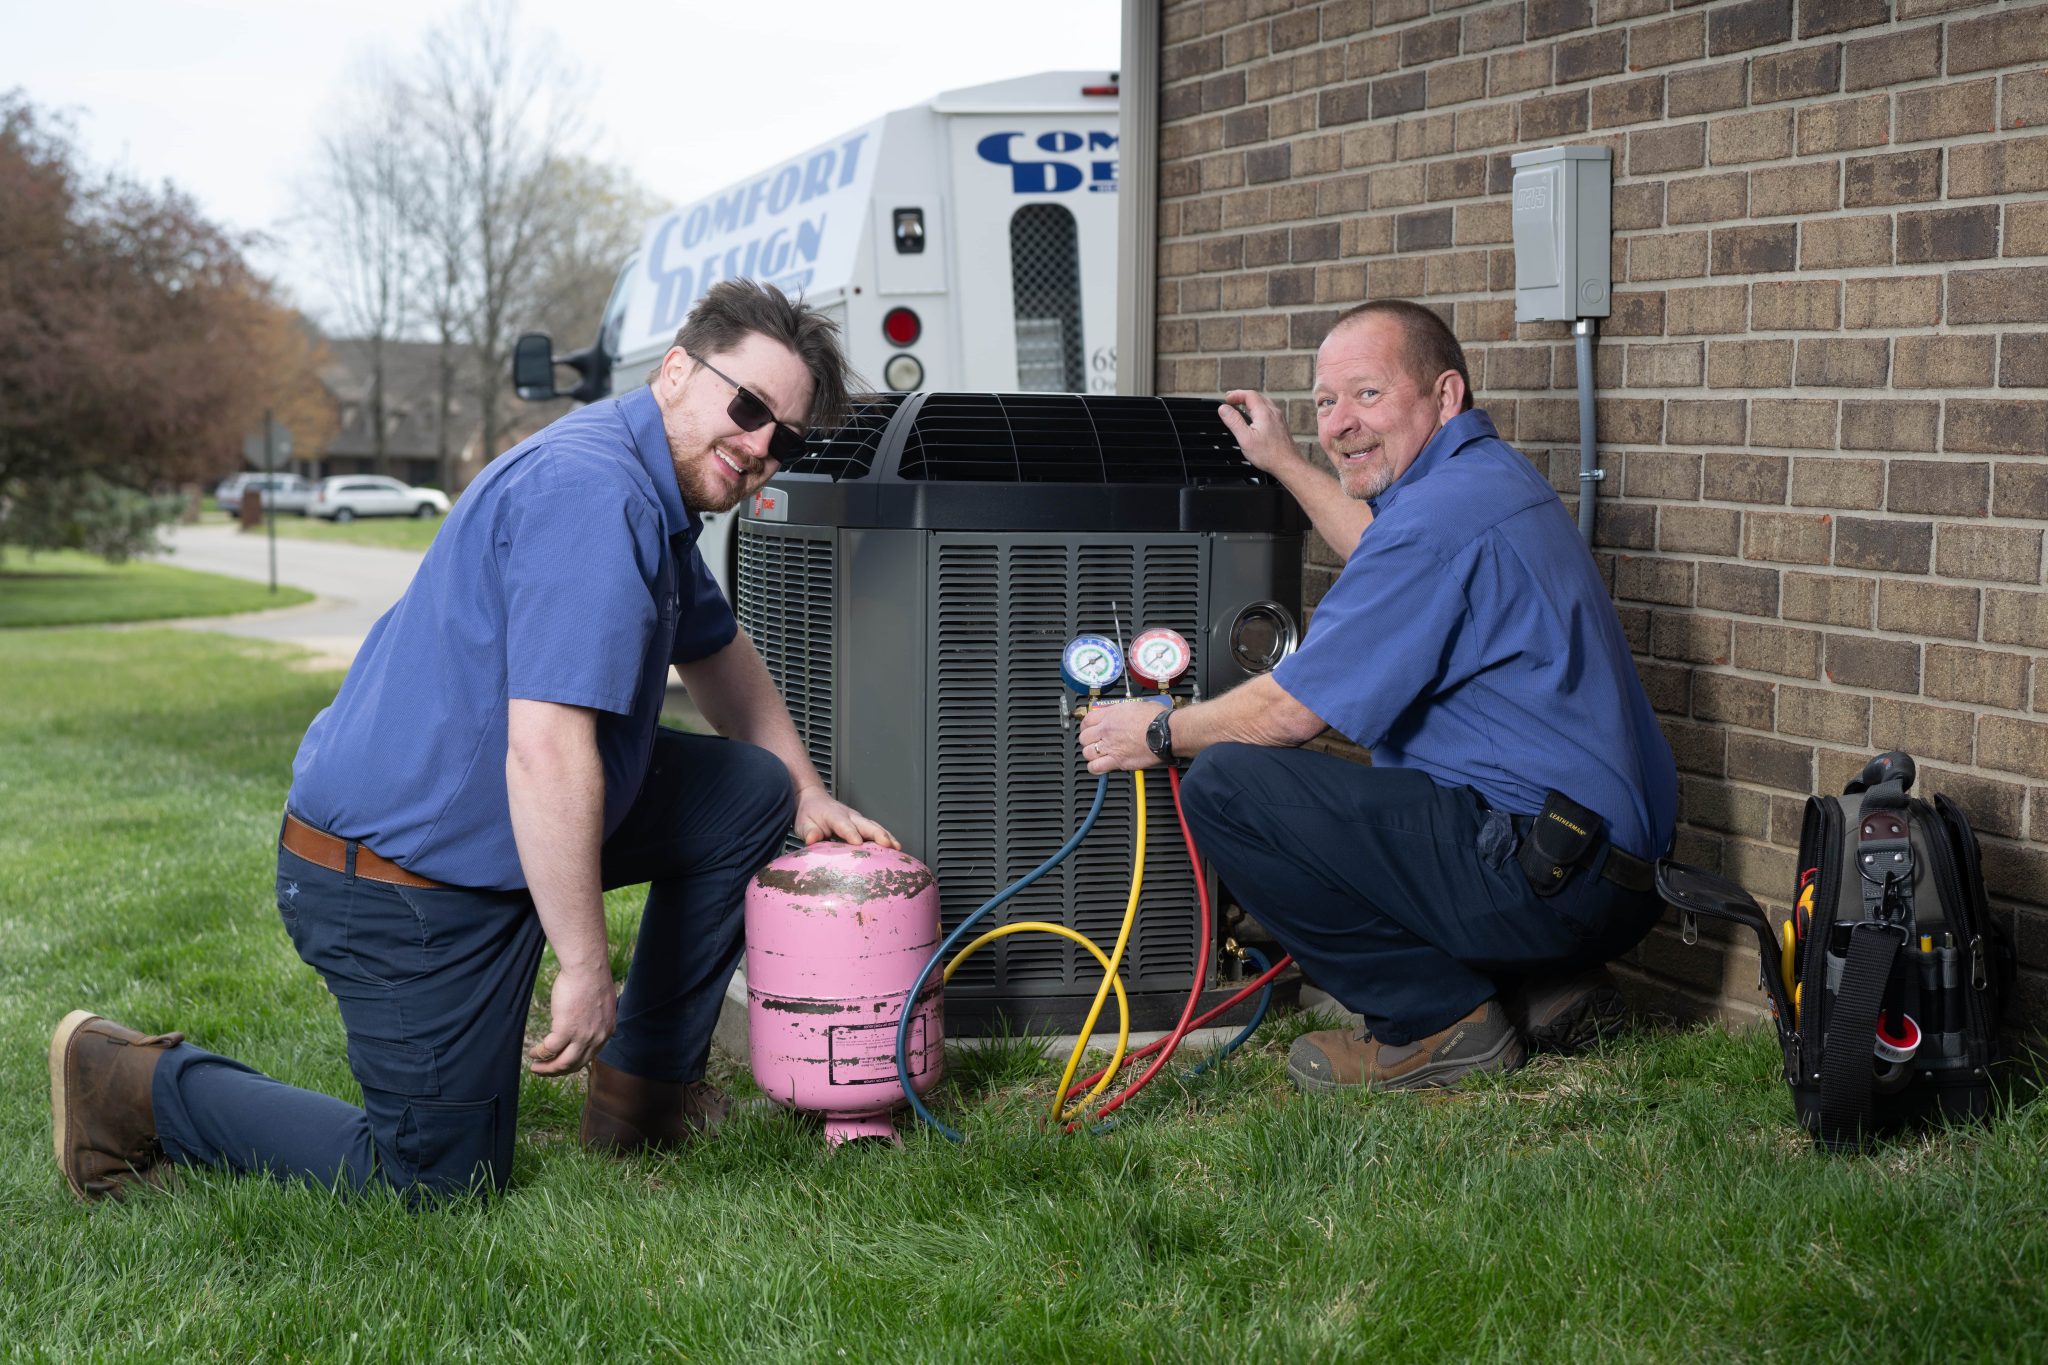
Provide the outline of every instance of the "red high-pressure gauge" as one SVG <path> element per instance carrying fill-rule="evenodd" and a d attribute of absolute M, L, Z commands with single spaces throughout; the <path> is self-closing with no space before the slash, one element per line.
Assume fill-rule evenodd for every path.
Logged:
<path fill-rule="evenodd" d="M 1191 650 L 1185 638 L 1171 629 L 1160 628 L 1146 631 L 1135 638 L 1128 652 L 1129 670 L 1133 678 L 1146 685 L 1159 690 L 1167 689 L 1191 665 Z"/>

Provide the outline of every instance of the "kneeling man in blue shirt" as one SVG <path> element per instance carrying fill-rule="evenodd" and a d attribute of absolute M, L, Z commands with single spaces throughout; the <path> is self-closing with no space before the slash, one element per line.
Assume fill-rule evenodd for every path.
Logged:
<path fill-rule="evenodd" d="M 1292 1048 L 1289 1073 L 1303 1089 L 1445 1087 L 1474 1072 L 1513 1070 L 1533 1044 L 1569 1050 L 1616 1021 L 1621 1002 L 1601 966 L 1642 939 L 1660 913 L 1649 862 L 1667 850 L 1676 816 L 1676 772 L 1600 574 L 1555 490 L 1472 403 L 1468 370 L 1458 341 L 1436 314 L 1409 301 L 1372 301 L 1340 316 L 1318 351 L 1313 394 L 1319 441 L 1336 478 L 1301 457 L 1280 410 L 1260 393 L 1232 391 L 1222 413 L 1249 461 L 1287 487 L 1346 566 L 1318 607 L 1302 647 L 1270 673 L 1151 725 L 1155 707 L 1105 707 L 1091 714 L 1079 736 L 1092 773 L 1193 759 L 1183 789 L 1188 821 L 1236 899 L 1365 1027 L 1306 1034 Z M 1298 747 L 1331 728 L 1372 753 L 1371 767 Z"/>
<path fill-rule="evenodd" d="M 492 462 L 456 505 L 404 596 L 370 631 L 333 704 L 314 719 L 297 756 L 278 849 L 277 906 L 296 948 L 337 998 L 363 1106 L 285 1085 L 170 1034 L 147 1037 L 82 1010 L 63 1020 L 50 1047 L 57 1158 L 73 1193 L 86 1199 L 159 1178 L 163 1161 L 306 1179 L 347 1190 L 387 1184 L 412 1197 L 504 1189 L 511 1168 L 525 1030 L 543 943 L 558 957 L 547 1032 L 526 1054 L 536 1076 L 591 1072 L 579 1137 L 588 1148 L 618 1152 L 678 1143 L 717 1127 L 730 1101 L 702 1078 L 714 1023 L 742 946 L 744 888 L 794 825 L 801 839 L 898 844 L 886 830 L 833 798 L 817 775 L 764 665 L 698 554 L 699 513 L 731 509 L 803 449 L 805 427 L 837 420 L 846 403 L 846 369 L 832 322 L 769 286 L 723 281 L 697 303 L 645 389 L 570 414 Z M 622 995 L 614 988 L 602 899 L 606 888 L 651 883 Z M 672 664 L 717 736 L 691 735 L 656 725 Z"/>

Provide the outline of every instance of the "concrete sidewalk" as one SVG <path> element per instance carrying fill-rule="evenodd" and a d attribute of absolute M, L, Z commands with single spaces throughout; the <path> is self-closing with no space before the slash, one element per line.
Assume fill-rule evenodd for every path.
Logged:
<path fill-rule="evenodd" d="M 299 645 L 313 652 L 308 668 L 346 670 L 371 627 L 404 593 L 424 556 L 422 552 L 281 537 L 277 541 L 277 574 L 280 584 L 315 593 L 315 601 L 269 611 L 156 623 Z M 165 539 L 172 551 L 165 561 L 173 565 L 265 583 L 270 581 L 269 542 L 265 534 L 210 522 L 166 528 Z M 704 733 L 710 729 L 672 675 L 664 712 L 670 721 Z"/>
<path fill-rule="evenodd" d="M 316 601 L 271 611 L 173 622 L 175 626 L 300 645 L 313 653 L 310 667 L 346 669 L 371 626 L 400 598 L 424 556 L 419 552 L 280 537 L 277 541 L 277 582 L 314 593 Z M 269 537 L 260 532 L 244 532 L 235 526 L 210 523 L 167 527 L 164 538 L 172 551 L 165 561 L 177 566 L 265 583 L 271 581 Z"/>

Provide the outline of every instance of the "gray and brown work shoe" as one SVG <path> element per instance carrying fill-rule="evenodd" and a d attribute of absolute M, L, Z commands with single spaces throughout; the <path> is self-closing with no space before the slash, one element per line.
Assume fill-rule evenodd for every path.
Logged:
<path fill-rule="evenodd" d="M 730 1096 L 709 1081 L 673 1082 L 640 1077 L 620 1070 L 595 1059 L 589 1065 L 586 1097 L 579 1130 L 579 1142 L 587 1149 L 617 1154 L 673 1147 L 712 1134 L 724 1123 L 735 1105 Z"/>
<path fill-rule="evenodd" d="M 157 1140 L 151 1089 L 155 1072 L 166 1051 L 183 1041 L 182 1033 L 146 1036 L 81 1009 L 68 1014 L 53 1033 L 49 1052 L 55 1155 L 68 1187 L 80 1200 L 123 1195 L 134 1183 L 163 1184 L 163 1154 Z"/>
<path fill-rule="evenodd" d="M 1295 1085 L 1304 1091 L 1323 1092 L 1347 1089 L 1420 1089 L 1452 1086 L 1473 1073 L 1513 1071 L 1526 1060 L 1526 1049 L 1497 999 L 1489 999 L 1449 1026 L 1429 1036 L 1399 1046 L 1376 1040 L 1363 1031 L 1341 1029 L 1309 1033 L 1297 1039 L 1290 1050 L 1288 1072 Z"/>
<path fill-rule="evenodd" d="M 1604 964 L 1567 975 L 1531 977 L 1501 997 L 1509 1016 L 1533 1052 L 1578 1053 L 1620 1033 L 1626 1020 L 1626 1006 L 1618 986 Z"/>

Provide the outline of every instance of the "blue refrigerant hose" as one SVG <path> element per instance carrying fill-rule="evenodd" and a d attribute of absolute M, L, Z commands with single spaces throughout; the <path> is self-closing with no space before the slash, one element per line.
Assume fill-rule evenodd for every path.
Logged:
<path fill-rule="evenodd" d="M 1089 813 L 1065 844 L 1043 863 L 995 895 L 969 915 L 948 935 L 920 972 L 909 991 L 897 1027 L 894 1057 L 898 1079 L 912 1109 L 921 1120 L 954 1143 L 962 1142 L 962 1135 L 936 1118 L 924 1104 L 913 1087 L 907 1064 L 907 1039 L 914 1008 L 930 976 L 948 957 L 952 949 L 982 918 L 1058 865 L 1083 841 L 1099 817 L 1105 801 L 1109 774 L 1098 777 L 1098 785 Z"/>
<path fill-rule="evenodd" d="M 1258 1004 L 1251 1018 L 1241 1031 L 1219 1049 L 1185 1073 L 1183 1079 L 1191 1080 L 1222 1061 L 1246 1042 L 1262 1024 L 1273 996 L 1273 987 L 1270 982 L 1261 993 Z M 1240 950 L 1246 958 L 1250 959 L 1261 976 L 1270 969 L 1269 960 L 1255 947 L 1243 946 Z"/>

